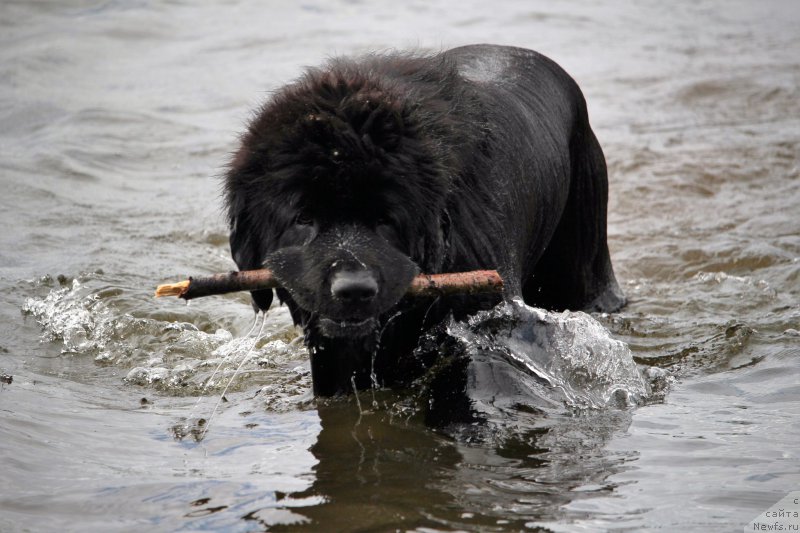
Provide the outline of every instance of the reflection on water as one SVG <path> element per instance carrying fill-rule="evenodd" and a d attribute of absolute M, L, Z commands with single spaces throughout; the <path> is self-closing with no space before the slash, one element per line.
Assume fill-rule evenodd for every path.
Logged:
<path fill-rule="evenodd" d="M 363 414 L 341 405 L 322 405 L 318 410 L 322 429 L 311 451 L 317 460 L 313 485 L 302 492 L 290 496 L 305 498 L 315 495 L 325 497 L 324 504 L 292 509 L 307 519 L 305 530 L 317 530 L 321 523 L 332 530 L 347 530 L 353 526 L 355 516 L 363 529 L 392 530 L 425 527 L 460 530 L 520 530 L 533 520 L 560 517 L 558 506 L 573 499 L 570 490 L 583 485 L 589 493 L 611 490 L 604 480 L 624 458 L 603 452 L 602 446 L 616 431 L 624 430 L 630 420 L 626 412 L 590 412 L 545 421 L 541 416 L 517 417 L 517 432 L 495 442 L 494 447 L 478 446 L 450 440 L 424 428 L 418 420 L 410 420 L 379 408 Z M 304 530 L 293 523 L 291 530 Z"/>
<path fill-rule="evenodd" d="M 186 4 L 170 2 L 3 2 L 0 14 L 0 317 L 0 530 L 303 530 L 664 530 L 738 530 L 800 483 L 799 430 L 800 382 L 800 159 L 800 12 L 790 0 L 620 4 L 615 2 L 481 3 L 368 4 L 342 2 Z M 425 345 L 451 362 L 411 392 L 365 391 L 356 397 L 318 402 L 310 397 L 307 355 L 285 309 L 272 308 L 260 339 L 245 336 L 254 322 L 245 294 L 200 300 L 188 305 L 152 299 L 152 288 L 160 282 L 232 268 L 220 206 L 219 175 L 248 113 L 268 92 L 328 55 L 407 46 L 433 48 L 490 41 L 534 48 L 554 58 L 576 77 L 587 97 L 592 123 L 607 156 L 610 176 L 609 235 L 614 267 L 631 304 L 612 315 L 553 314 L 511 305 L 435 331 Z M 460 425 L 436 426 L 451 380 L 479 380 Z M 202 440 L 176 440 L 171 430 L 209 418 L 236 369 L 244 361 Z"/>

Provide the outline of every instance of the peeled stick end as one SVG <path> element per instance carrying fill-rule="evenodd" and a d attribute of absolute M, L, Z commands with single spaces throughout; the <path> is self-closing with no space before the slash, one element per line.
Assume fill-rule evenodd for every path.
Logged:
<path fill-rule="evenodd" d="M 155 297 L 177 296 L 179 297 L 183 295 L 189 288 L 191 280 L 186 280 L 178 283 L 159 285 L 155 292 Z"/>

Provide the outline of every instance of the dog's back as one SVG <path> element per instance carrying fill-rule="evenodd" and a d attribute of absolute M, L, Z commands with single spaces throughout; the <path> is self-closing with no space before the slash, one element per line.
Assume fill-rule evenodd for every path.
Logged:
<path fill-rule="evenodd" d="M 497 188 L 495 209 L 503 213 L 499 236 L 507 241 L 502 247 L 509 255 L 501 259 L 501 270 L 512 296 L 521 294 L 528 303 L 553 309 L 582 309 L 614 311 L 625 303 L 614 277 L 606 242 L 607 173 L 603 153 L 589 125 L 585 100 L 575 81 L 556 63 L 535 51 L 512 47 L 481 44 L 462 47 L 445 52 L 444 57 L 453 62 L 466 83 L 471 84 L 485 108 L 489 130 L 487 150 L 493 163 L 490 176 L 475 176 L 479 180 L 487 180 Z"/>

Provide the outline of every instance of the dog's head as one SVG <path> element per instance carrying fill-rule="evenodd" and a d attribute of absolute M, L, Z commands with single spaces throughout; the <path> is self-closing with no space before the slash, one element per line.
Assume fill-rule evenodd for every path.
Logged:
<path fill-rule="evenodd" d="M 351 337 L 366 335 L 377 327 L 379 317 L 393 306 L 402 297 L 411 281 L 418 272 L 418 266 L 393 241 L 390 231 L 371 227 L 363 223 L 349 221 L 345 223 L 304 223 L 290 232 L 303 235 L 284 235 L 282 246 L 266 256 L 265 265 L 273 271 L 298 307 L 307 312 L 320 333 L 330 337 L 346 336 Z"/>
<path fill-rule="evenodd" d="M 442 152 L 441 133 L 415 113 L 414 94 L 388 86 L 361 72 L 352 64 L 341 64 L 322 71 L 310 71 L 302 80 L 279 91 L 258 113 L 244 137 L 225 180 L 233 257 L 240 269 L 271 268 L 287 292 L 293 310 L 299 309 L 327 337 L 362 336 L 374 330 L 380 317 L 396 304 L 420 269 L 436 273 L 442 266 L 447 240 L 446 196 L 451 182 L 448 156 Z M 260 308 L 268 307 L 272 294 L 253 294 Z"/>

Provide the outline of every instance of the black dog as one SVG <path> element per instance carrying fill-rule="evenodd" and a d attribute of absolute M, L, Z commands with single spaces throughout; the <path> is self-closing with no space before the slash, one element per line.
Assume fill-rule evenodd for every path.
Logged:
<path fill-rule="evenodd" d="M 505 297 L 522 297 L 526 303 L 550 309 L 616 310 L 625 303 L 612 271 L 606 239 L 607 174 L 603 153 L 589 125 L 584 98 L 574 81 L 555 63 L 534 51 L 478 44 L 427 57 L 397 54 L 333 60 L 278 91 L 260 110 L 244 136 L 225 180 L 233 257 L 240 269 L 271 268 L 285 288 L 276 291 L 307 335 L 315 394 L 330 395 L 372 385 L 408 384 L 431 363 L 411 356 L 422 332 L 451 313 L 457 318 L 498 303 L 499 297 L 453 297 L 431 301 L 412 300 L 403 296 L 415 274 L 497 269 L 505 279 Z M 255 307 L 266 311 L 272 300 L 272 290 L 252 293 Z"/>

